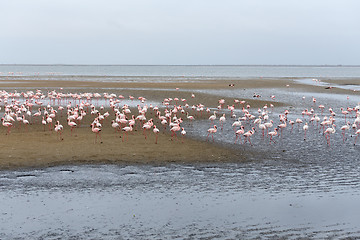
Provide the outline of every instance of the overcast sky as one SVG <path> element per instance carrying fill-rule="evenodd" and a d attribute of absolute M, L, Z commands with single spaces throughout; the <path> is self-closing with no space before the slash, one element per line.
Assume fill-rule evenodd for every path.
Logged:
<path fill-rule="evenodd" d="M 0 64 L 16 63 L 43 64 L 360 64 L 360 0 L 236 0 L 98 0 L 0 0 Z"/>

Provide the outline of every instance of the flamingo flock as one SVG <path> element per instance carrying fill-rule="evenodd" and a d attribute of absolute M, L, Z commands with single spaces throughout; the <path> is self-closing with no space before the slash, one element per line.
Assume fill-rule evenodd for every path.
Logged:
<path fill-rule="evenodd" d="M 14 128 L 28 132 L 31 126 L 42 123 L 44 131 L 53 131 L 57 133 L 59 140 L 63 140 L 63 131 L 69 131 L 72 138 L 77 136 L 76 129 L 82 126 L 86 118 L 91 123 L 89 128 L 95 135 L 94 143 L 102 142 L 101 132 L 104 125 L 110 125 L 114 130 L 114 134 L 122 133 L 122 141 L 128 141 L 130 133 L 141 129 L 146 142 L 149 134 L 153 134 L 157 145 L 159 133 L 168 131 L 171 136 L 171 141 L 183 141 L 186 134 L 185 126 L 192 127 L 194 121 L 204 124 L 209 124 L 207 131 L 206 141 L 209 141 L 210 134 L 214 143 L 218 134 L 224 134 L 226 126 L 231 128 L 234 133 L 234 144 L 240 143 L 253 145 L 251 138 L 257 133 L 266 144 L 277 144 L 276 138 L 281 139 L 286 132 L 293 134 L 295 124 L 297 131 L 304 131 L 303 140 L 308 140 L 310 130 L 314 134 L 320 134 L 324 136 L 324 141 L 330 147 L 332 135 L 340 132 L 344 144 L 349 136 L 354 137 L 353 145 L 356 145 L 357 139 L 360 134 L 360 105 L 349 107 L 342 107 L 337 110 L 325 104 L 316 107 L 316 99 L 312 98 L 313 106 L 309 109 L 303 109 L 300 115 L 287 109 L 275 117 L 271 114 L 274 109 L 274 104 L 265 104 L 262 108 L 254 109 L 244 100 L 235 99 L 231 104 L 226 106 L 226 101 L 222 99 L 218 100 L 219 105 L 215 108 L 201 103 L 190 106 L 185 98 L 165 98 L 159 107 L 146 103 L 147 99 L 143 97 L 138 97 L 139 103 L 135 108 L 122 103 L 124 96 L 111 93 L 65 93 L 55 90 L 47 92 L 40 90 L 21 92 L 8 92 L 3 89 L 0 93 L 0 105 L 4 111 L 1 121 L 6 130 L 8 136 Z M 191 100 L 196 101 L 195 93 L 191 93 Z M 128 100 L 133 101 L 137 99 L 133 96 L 128 96 Z M 60 121 L 65 118 L 67 124 L 62 125 Z M 275 96 L 271 94 L 270 99 L 274 100 Z"/>

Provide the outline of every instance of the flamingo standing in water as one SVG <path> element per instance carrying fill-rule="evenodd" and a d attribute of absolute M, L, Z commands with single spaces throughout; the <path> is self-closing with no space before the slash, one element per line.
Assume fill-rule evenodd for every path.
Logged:
<path fill-rule="evenodd" d="M 237 127 L 241 127 L 242 125 L 241 121 L 239 119 L 233 123 L 232 125 L 234 132 L 236 128 Z"/>
<path fill-rule="evenodd" d="M 215 118 L 216 120 L 216 111 L 214 111 L 214 114 L 209 117 L 209 121 L 210 119 L 213 125 L 214 123 Z"/>
<path fill-rule="evenodd" d="M 221 126 L 221 130 L 223 130 L 223 123 L 226 121 L 225 112 L 219 119 Z"/>
<path fill-rule="evenodd" d="M 336 132 L 334 123 L 332 126 L 332 127 L 327 128 L 324 132 L 326 140 L 327 140 L 327 144 L 330 146 L 330 135 L 335 133 Z"/>
<path fill-rule="evenodd" d="M 355 133 L 356 136 L 354 144 L 355 146 L 356 144 L 357 139 L 360 134 L 360 129 L 358 129 Z"/>
<path fill-rule="evenodd" d="M 304 140 L 306 140 L 306 135 L 308 128 L 309 128 L 308 123 L 305 123 L 304 127 L 303 125 L 304 135 Z"/>
<path fill-rule="evenodd" d="M 287 123 L 286 125 L 286 121 L 278 125 L 278 127 L 280 130 L 281 131 L 280 135 L 282 138 L 282 132 L 285 127 L 286 129 Z"/>
<path fill-rule="evenodd" d="M 244 126 L 241 126 L 241 128 L 235 132 L 236 136 L 236 138 L 234 144 L 236 144 L 237 139 L 240 138 L 240 144 L 241 142 L 241 135 L 245 134 L 244 133 Z"/>
<path fill-rule="evenodd" d="M 244 141 L 244 145 L 248 139 L 249 142 L 251 146 L 252 144 L 250 138 L 255 132 L 255 128 L 253 128 L 242 135 L 245 137 Z"/>
<path fill-rule="evenodd" d="M 344 144 L 345 140 L 345 131 L 350 129 L 350 122 L 348 122 L 348 123 L 340 128 L 342 130 L 343 142 Z"/>
<path fill-rule="evenodd" d="M 208 138 L 210 134 L 212 134 L 212 138 L 213 142 L 214 140 L 213 134 L 217 132 L 217 126 L 215 125 L 214 124 L 213 128 L 210 128 L 206 131 L 208 131 L 208 135 L 207 136 L 206 141 L 208 141 Z"/>
<path fill-rule="evenodd" d="M 274 130 L 268 133 L 268 134 L 270 137 L 269 143 L 270 145 L 272 140 L 275 144 L 275 141 L 273 140 L 273 136 L 274 138 L 277 134 L 277 130 L 279 129 L 275 128 Z"/>

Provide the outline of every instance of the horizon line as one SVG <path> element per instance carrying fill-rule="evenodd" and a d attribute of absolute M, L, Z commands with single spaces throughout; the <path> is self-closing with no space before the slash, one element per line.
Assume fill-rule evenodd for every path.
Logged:
<path fill-rule="evenodd" d="M 254 66 L 271 67 L 360 67 L 360 64 L 42 64 L 38 63 L 34 64 L 20 64 L 0 63 L 0 66 L 245 66 L 243 67 L 250 66 L 248 67 Z"/>

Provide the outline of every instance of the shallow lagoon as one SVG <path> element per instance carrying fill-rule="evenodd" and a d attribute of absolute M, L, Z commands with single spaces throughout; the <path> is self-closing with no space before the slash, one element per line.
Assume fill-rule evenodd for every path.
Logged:
<path fill-rule="evenodd" d="M 199 238 L 221 239 L 238 238 L 276 238 L 283 237 L 287 238 L 310 237 L 316 238 L 360 236 L 360 230 L 357 224 L 360 219 L 358 204 L 360 198 L 358 169 L 348 171 L 340 166 L 332 170 L 301 163 L 287 162 L 279 160 L 266 160 L 253 162 L 234 164 L 208 164 L 149 166 L 91 165 L 64 167 L 55 167 L 41 170 L 1 172 L 0 238 L 7 238 L 136 238 L 174 239 Z M 338 174 L 329 175 L 333 171 Z"/>

